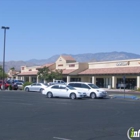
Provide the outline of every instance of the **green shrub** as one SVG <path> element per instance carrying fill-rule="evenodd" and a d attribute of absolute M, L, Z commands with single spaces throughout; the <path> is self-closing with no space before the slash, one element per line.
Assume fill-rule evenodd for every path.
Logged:
<path fill-rule="evenodd" d="M 140 88 L 138 88 L 137 91 L 140 91 Z"/>
<path fill-rule="evenodd" d="M 8 88 L 10 89 L 8 90 L 12 90 L 12 85 L 10 84 Z"/>

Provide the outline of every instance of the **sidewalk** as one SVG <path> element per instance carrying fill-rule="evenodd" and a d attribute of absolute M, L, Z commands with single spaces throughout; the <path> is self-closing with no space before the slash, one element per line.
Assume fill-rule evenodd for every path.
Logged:
<path fill-rule="evenodd" d="M 127 89 L 125 89 L 125 95 L 124 93 L 124 89 L 114 89 L 102 88 L 106 91 L 112 91 L 112 93 L 110 92 L 109 94 L 110 98 L 115 99 L 125 99 L 123 98 L 128 99 L 139 100 L 140 98 L 140 91 L 131 90 Z M 119 92 L 120 93 L 115 93 L 115 92 Z"/>
<path fill-rule="evenodd" d="M 111 91 L 124 92 L 124 89 L 114 89 L 102 88 L 103 89 L 106 91 Z M 140 93 L 139 91 L 132 90 L 126 89 L 125 88 L 125 92 L 139 92 Z"/>

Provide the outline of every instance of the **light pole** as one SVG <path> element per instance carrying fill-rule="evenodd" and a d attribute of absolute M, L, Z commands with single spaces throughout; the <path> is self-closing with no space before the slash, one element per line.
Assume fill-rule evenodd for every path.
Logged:
<path fill-rule="evenodd" d="M 1 29 L 4 29 L 4 43 L 3 56 L 3 90 L 5 90 L 4 83 L 5 75 L 4 77 L 5 71 L 5 51 L 6 37 L 6 30 L 11 28 L 3 26 L 2 25 Z"/>

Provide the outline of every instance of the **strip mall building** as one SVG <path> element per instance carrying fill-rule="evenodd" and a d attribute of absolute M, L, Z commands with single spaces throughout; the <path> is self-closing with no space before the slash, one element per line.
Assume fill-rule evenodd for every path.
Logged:
<path fill-rule="evenodd" d="M 125 80 L 126 86 L 127 84 L 126 88 L 131 89 L 135 87 L 140 88 L 140 59 L 139 59 L 119 60 L 115 61 L 93 62 L 85 63 L 76 62 L 76 60 L 70 56 L 60 56 L 55 63 L 43 65 L 44 66 L 34 66 L 30 67 L 24 66 L 21 67 L 21 73 L 17 75 L 18 79 L 21 79 L 25 81 L 34 82 L 40 82 L 38 77 L 37 75 L 38 69 L 43 67 L 45 66 L 49 68 L 50 70 L 61 69 L 63 70 L 63 80 L 66 82 L 75 81 L 90 82 L 99 86 L 99 87 L 108 88 L 109 86 L 112 88 L 118 88 L 122 86 L 120 86 Z"/>

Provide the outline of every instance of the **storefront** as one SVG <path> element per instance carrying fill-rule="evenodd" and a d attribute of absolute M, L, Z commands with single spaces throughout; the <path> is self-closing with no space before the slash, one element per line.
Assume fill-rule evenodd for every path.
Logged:
<path fill-rule="evenodd" d="M 88 74 L 89 78 L 87 81 L 91 81 L 89 80 L 92 79 L 91 82 L 101 87 L 107 88 L 109 86 L 112 88 L 124 88 L 124 86 L 128 89 L 140 88 L 140 59 L 132 59 L 130 60 L 123 60 L 113 61 L 97 62 L 87 63 L 89 64 L 89 68 L 87 70 L 83 71 L 80 73 L 78 74 L 82 77 L 87 77 Z"/>
<path fill-rule="evenodd" d="M 70 56 L 60 56 L 55 63 L 51 64 L 47 64 L 43 66 L 38 66 L 30 67 L 22 66 L 21 69 L 21 73 L 17 76 L 22 77 L 22 80 L 25 80 L 33 82 L 40 82 L 37 75 L 38 69 L 39 68 L 46 66 L 50 69 L 53 70 L 57 70 L 61 69 L 63 72 L 63 78 L 62 78 L 65 82 L 80 81 L 85 82 L 89 82 L 93 83 L 102 88 L 109 88 L 107 87 L 114 88 L 123 88 L 125 85 L 125 88 L 129 89 L 140 88 L 140 59 L 121 60 L 111 61 L 98 62 L 82 63 L 76 62 L 76 60 Z"/>

